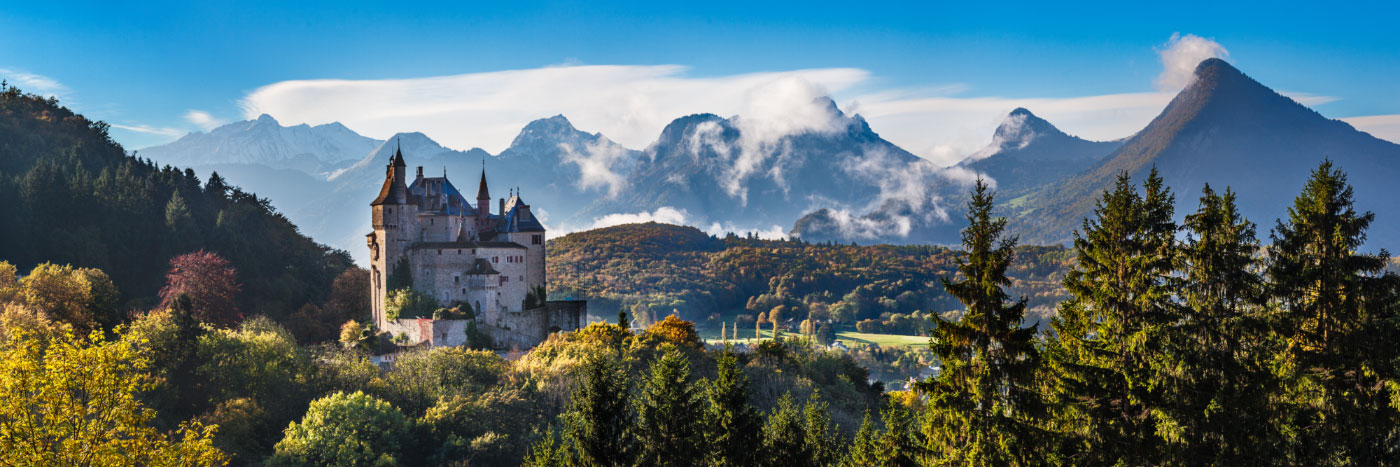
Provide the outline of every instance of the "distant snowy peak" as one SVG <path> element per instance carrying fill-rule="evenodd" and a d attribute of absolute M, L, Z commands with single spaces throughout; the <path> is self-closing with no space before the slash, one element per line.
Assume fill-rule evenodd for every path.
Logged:
<path fill-rule="evenodd" d="M 1093 142 L 1067 134 L 1046 120 L 1035 115 L 1026 108 L 1016 108 L 1008 114 L 995 130 L 992 141 L 988 146 L 968 157 L 964 165 L 994 156 L 1005 154 L 1017 154 L 1023 156 L 1034 156 L 1041 159 L 1073 159 L 1101 157 L 1118 145 L 1114 142 Z"/>
<path fill-rule="evenodd" d="M 284 127 L 272 116 L 264 114 L 255 119 L 230 123 L 214 129 L 207 133 L 197 132 L 188 134 L 174 142 L 141 150 L 141 154 L 161 162 L 182 165 L 258 164 L 281 168 L 293 168 L 315 173 L 321 168 L 359 159 L 382 142 L 360 135 L 337 122 L 313 126 L 305 124 Z"/>

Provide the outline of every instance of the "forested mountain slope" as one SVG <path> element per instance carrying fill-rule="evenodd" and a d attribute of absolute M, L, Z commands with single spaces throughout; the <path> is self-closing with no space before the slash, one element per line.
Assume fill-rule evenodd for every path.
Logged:
<path fill-rule="evenodd" d="M 129 155 L 107 135 L 108 124 L 89 120 L 62 106 L 54 99 L 47 99 L 7 86 L 0 88 L 0 220 L 0 257 L 25 270 L 41 262 L 65 263 L 105 270 L 121 290 L 124 300 L 149 305 L 162 285 L 171 257 L 203 248 L 230 259 L 243 285 L 238 307 L 246 313 L 284 317 L 308 302 L 320 302 L 330 290 L 332 280 L 352 263 L 346 254 L 321 245 L 304 236 L 266 201 L 212 176 L 203 184 L 192 171 L 155 164 Z"/>
<path fill-rule="evenodd" d="M 650 223 L 623 225 L 569 234 L 548 243 L 548 271 L 552 296 L 590 299 L 590 313 L 610 317 L 621 307 L 632 311 L 649 310 L 664 315 L 677 310 L 683 318 L 704 321 L 713 313 L 740 311 L 746 316 L 784 306 L 786 316 L 801 320 L 809 315 L 848 324 L 890 313 L 941 312 L 959 309 L 958 302 L 944 291 L 938 278 L 953 275 L 958 250 L 934 246 L 854 245 L 822 244 L 738 237 L 716 238 L 692 227 Z M 1065 296 L 1059 284 L 1071 256 L 1064 247 L 1020 247 L 1011 272 L 1013 294 L 1028 294 L 1031 306 L 1049 308 Z"/>

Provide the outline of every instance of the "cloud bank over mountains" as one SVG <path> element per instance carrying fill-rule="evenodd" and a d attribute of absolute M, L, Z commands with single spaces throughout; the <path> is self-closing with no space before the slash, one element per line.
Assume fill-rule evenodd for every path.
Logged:
<path fill-rule="evenodd" d="M 1152 84 L 1155 91 L 1077 96 L 1037 97 L 975 96 L 976 88 L 961 82 L 911 88 L 889 88 L 871 71 L 855 68 L 821 68 L 712 76 L 691 76 L 690 68 L 679 65 L 573 65 L 416 78 L 368 80 L 323 79 L 283 81 L 256 88 L 239 102 L 247 119 L 266 113 L 287 124 L 340 122 L 368 137 L 385 138 L 400 131 L 421 131 L 450 148 L 462 150 L 478 147 L 494 153 L 506 148 L 522 125 L 547 115 L 566 114 L 578 127 L 601 133 L 627 148 L 643 149 L 674 116 L 708 112 L 723 116 L 740 115 L 745 137 L 736 151 L 734 178 L 743 179 L 761 165 L 764 154 L 781 153 L 780 148 L 768 147 L 783 136 L 804 131 L 839 131 L 839 123 L 825 107 L 811 105 L 816 97 L 831 96 L 840 107 L 861 115 L 886 139 L 942 167 L 954 164 L 986 145 L 985 137 L 1014 107 L 1032 108 L 1070 134 L 1097 141 L 1123 139 L 1144 126 L 1189 81 L 1195 65 L 1206 58 L 1229 58 L 1229 50 L 1213 40 L 1192 34 L 1174 34 L 1156 51 L 1163 68 Z M 592 165 L 588 183 L 612 187 L 618 179 L 606 170 L 607 154 L 578 154 L 577 162 Z M 1298 93 L 1288 94 L 1308 106 L 1328 102 L 1336 98 Z M 196 120 L 192 111 L 189 120 L 202 127 L 214 118 Z"/>

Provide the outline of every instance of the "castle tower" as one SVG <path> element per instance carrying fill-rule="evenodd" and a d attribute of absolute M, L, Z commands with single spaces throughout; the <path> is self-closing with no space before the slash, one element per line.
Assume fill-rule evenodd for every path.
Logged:
<path fill-rule="evenodd" d="M 404 257 L 406 248 L 419 237 L 418 206 L 406 183 L 406 166 L 400 149 L 396 151 L 386 169 L 386 178 L 378 197 L 371 203 L 373 232 L 367 235 L 367 245 L 371 251 L 371 300 L 372 316 L 378 326 L 383 327 L 389 275 L 400 259 Z"/>
<path fill-rule="evenodd" d="M 479 189 L 477 197 L 477 218 L 483 221 L 489 217 L 489 202 L 491 198 L 489 194 L 484 166 L 483 168 L 479 184 Z"/>

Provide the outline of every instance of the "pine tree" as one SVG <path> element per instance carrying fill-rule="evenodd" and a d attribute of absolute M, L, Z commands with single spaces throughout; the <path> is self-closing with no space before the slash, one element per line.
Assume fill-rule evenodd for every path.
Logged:
<path fill-rule="evenodd" d="M 1063 281 L 1071 297 L 1061 304 L 1051 323 L 1055 339 L 1048 342 L 1044 353 L 1050 374 L 1057 376 L 1049 400 L 1057 412 L 1054 428 L 1071 443 L 1062 447 L 1069 463 L 1097 465 L 1113 464 L 1146 465 L 1161 463 L 1162 447 L 1155 424 L 1163 409 L 1161 389 L 1165 371 L 1165 334 L 1182 316 L 1172 299 L 1176 225 L 1172 222 L 1173 198 L 1154 168 L 1144 184 L 1145 195 L 1138 195 L 1126 174 L 1120 175 L 1113 186 L 1097 201 L 1093 216 L 1084 220 L 1083 230 L 1075 233 L 1076 264 Z"/>
<path fill-rule="evenodd" d="M 703 439 L 701 431 L 701 402 L 692 388 L 688 360 L 677 348 L 672 347 L 651 366 L 651 374 L 636 404 L 637 417 L 638 463 L 642 465 L 671 465 L 678 466 L 699 465 L 703 460 L 698 448 Z"/>
<path fill-rule="evenodd" d="M 908 408 L 891 399 L 881 416 L 884 424 L 884 430 L 879 434 L 878 441 L 879 450 L 877 455 L 881 461 L 880 465 L 895 467 L 914 467 L 931 462 L 925 454 L 924 447 L 925 443 L 919 436 L 919 430 L 916 424 L 916 418 Z"/>
<path fill-rule="evenodd" d="M 874 429 L 870 413 L 866 412 L 848 453 L 841 465 L 845 467 L 860 467 L 882 465 L 887 465 L 880 455 L 879 436 Z"/>
<path fill-rule="evenodd" d="M 795 405 L 789 393 L 784 395 L 778 400 L 778 405 L 768 417 L 763 427 L 763 443 L 760 465 L 776 467 L 804 467 L 816 465 L 812 455 L 806 444 L 805 420 Z"/>
<path fill-rule="evenodd" d="M 584 378 L 570 397 L 571 408 L 563 417 L 565 421 L 565 441 L 575 452 L 580 464 L 587 466 L 632 466 L 635 452 L 632 425 L 632 412 L 630 403 L 631 383 L 623 369 L 614 356 L 598 354 L 590 357 L 583 367 Z"/>
<path fill-rule="evenodd" d="M 1276 365 L 1286 379 L 1286 398 L 1295 404 L 1289 415 L 1291 427 L 1297 430 L 1293 462 L 1312 465 L 1341 464 L 1374 465 L 1393 461 L 1399 454 L 1394 439 L 1397 422 L 1395 384 L 1396 277 L 1391 274 L 1380 275 L 1388 254 L 1371 255 L 1358 252 L 1366 238 L 1365 233 L 1374 216 L 1371 212 L 1357 213 L 1353 205 L 1353 191 L 1344 173 L 1325 160 L 1312 174 L 1288 211 L 1288 219 L 1279 221 L 1273 232 L 1267 276 L 1272 282 L 1273 294 L 1282 307 L 1274 324 L 1286 342 Z"/>
<path fill-rule="evenodd" d="M 958 262 L 959 279 L 943 278 L 944 288 L 965 305 L 966 311 L 959 321 L 949 321 L 935 315 L 930 347 L 942 366 L 940 374 L 916 386 L 928 395 L 930 412 L 925 430 L 929 437 L 930 447 L 945 463 L 964 465 L 1005 465 L 1026 463 L 1032 458 L 1035 429 L 1030 416 L 1036 405 L 1035 391 L 1032 385 L 1039 356 L 1034 344 L 1035 327 L 1021 328 L 1026 298 L 1012 302 L 1003 288 L 1011 284 L 1006 272 L 1013 259 L 1016 238 L 1004 236 L 1006 219 L 992 217 L 994 197 L 985 182 L 979 179 L 973 191 L 967 216 L 970 225 L 963 232 L 964 255 Z"/>
<path fill-rule="evenodd" d="M 804 429 L 806 450 L 810 453 L 813 465 L 824 466 L 836 466 L 844 456 L 843 443 L 830 419 L 829 404 L 820 400 L 818 395 L 815 391 L 804 408 Z"/>
<path fill-rule="evenodd" d="M 1271 448 L 1282 435 L 1271 430 L 1276 426 L 1269 421 L 1269 393 L 1261 389 L 1277 387 L 1277 382 L 1268 370 L 1265 359 L 1272 354 L 1263 317 L 1263 284 L 1255 254 L 1258 248 L 1254 224 L 1242 218 L 1235 205 L 1235 194 L 1228 189 L 1221 195 L 1205 185 L 1197 212 L 1185 217 L 1186 242 L 1181 248 L 1182 298 L 1187 307 L 1186 316 L 1169 336 L 1174 383 L 1168 386 L 1173 429 L 1161 429 L 1175 446 L 1169 463 L 1187 465 L 1238 465 L 1275 457 Z"/>
<path fill-rule="evenodd" d="M 705 391 L 708 404 L 705 414 L 705 444 L 708 450 L 708 464 L 712 466 L 748 466 L 756 463 L 757 451 L 761 443 L 762 419 L 748 401 L 748 379 L 739 366 L 735 356 L 727 346 L 718 359 L 718 374 Z"/>
<path fill-rule="evenodd" d="M 199 244 L 198 228 L 184 199 L 176 188 L 167 203 L 164 211 L 166 225 L 170 232 L 176 253 L 185 253 L 191 246 Z"/>

